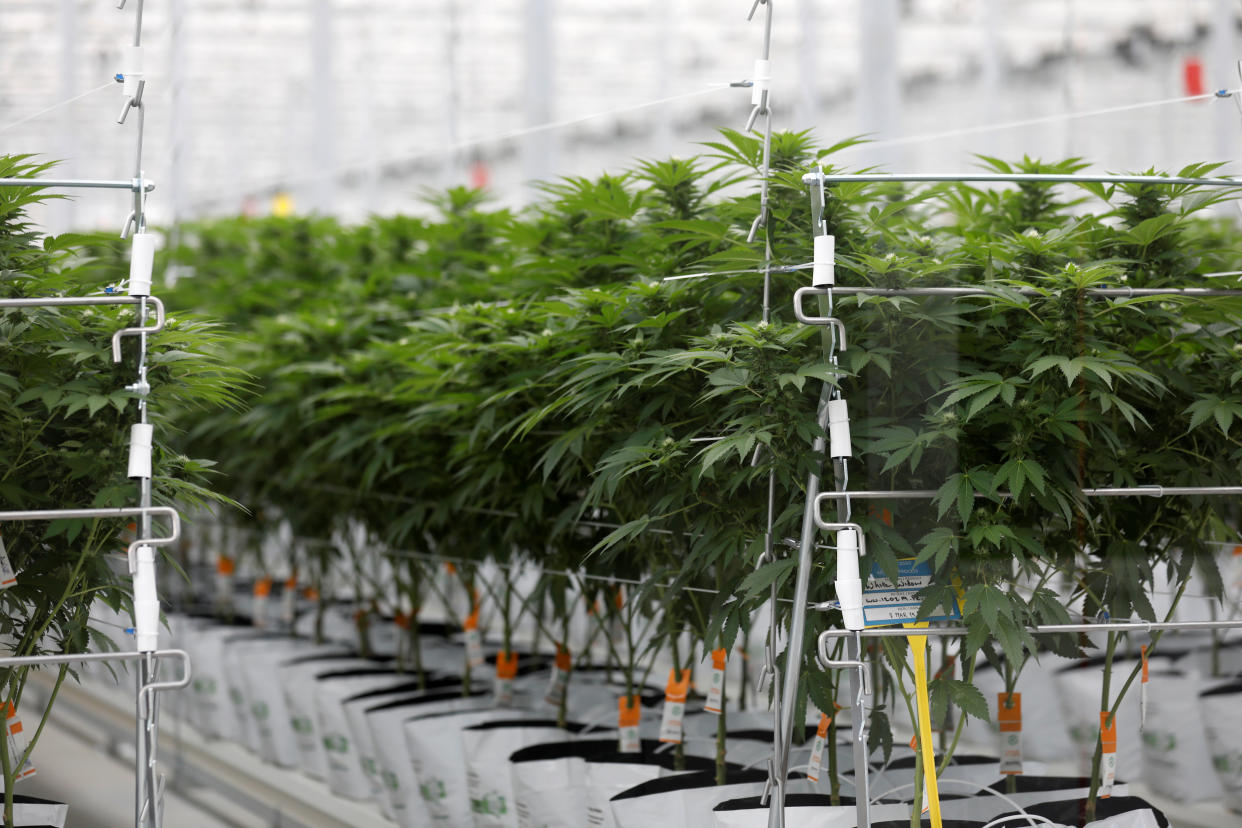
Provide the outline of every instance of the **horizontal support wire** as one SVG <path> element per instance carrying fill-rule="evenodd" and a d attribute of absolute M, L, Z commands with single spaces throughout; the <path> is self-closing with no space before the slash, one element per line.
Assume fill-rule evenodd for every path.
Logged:
<path fill-rule="evenodd" d="M 1178 177 L 1151 175 L 1088 174 L 1006 173 L 961 172 L 957 173 L 873 173 L 830 174 L 817 172 L 803 175 L 803 183 L 809 186 L 821 183 L 828 185 L 850 183 L 879 183 L 890 182 L 913 183 L 1015 183 L 1080 184 L 1089 183 L 1112 184 L 1146 184 L 1168 186 L 1193 186 L 1242 187 L 1242 179 Z"/>
<path fill-rule="evenodd" d="M 1051 291 L 1034 288 L 1013 288 L 1003 285 L 988 287 L 936 286 L 900 288 L 884 288 L 868 286 L 833 286 L 829 288 L 803 288 L 809 292 L 823 293 L 828 290 L 839 296 L 861 295 L 874 296 L 947 296 L 961 297 L 994 296 L 1010 293 L 1025 296 L 1043 296 L 1053 293 L 1068 292 L 1063 290 Z M 1190 288 L 1141 288 L 1120 287 L 1116 288 L 1088 288 L 1077 291 L 1087 296 L 1106 298 L 1131 298 L 1156 296 L 1215 297 L 1242 297 L 1242 289 Z"/>
<path fill-rule="evenodd" d="M 14 667 L 41 666 L 68 663 L 91 662 L 137 661 L 147 656 L 162 657 L 176 657 L 184 662 L 188 685 L 189 665 L 189 656 L 184 650 L 171 649 L 146 652 L 136 652 L 77 653 L 16 657 L 0 657 L 0 669 Z"/>
<path fill-rule="evenodd" d="M 171 507 L 162 506 L 136 507 L 114 507 L 75 509 L 30 510 L 0 511 L 0 523 L 7 522 L 45 521 L 64 519 L 90 519 L 148 515 L 153 517 L 164 516 L 176 522 L 180 519 L 177 511 Z"/>
<path fill-rule="evenodd" d="M 1105 632 L 1137 632 L 1242 629 L 1242 619 L 1237 620 L 1148 622 L 1142 621 L 1108 622 L 1069 624 L 1032 625 L 1025 627 L 1026 631 L 1034 635 Z M 879 638 L 896 638 L 923 635 L 945 637 L 964 636 L 970 633 L 970 628 L 960 626 L 907 628 L 900 627 L 868 628 L 860 631 L 828 629 L 820 634 L 821 651 L 829 641 L 859 634 L 864 637 Z"/>
<path fill-rule="evenodd" d="M 112 180 L 96 179 L 63 179 L 23 178 L 0 178 L 0 187 L 48 188 L 61 189 L 112 189 L 149 192 L 155 190 L 155 182 L 145 179 Z"/>

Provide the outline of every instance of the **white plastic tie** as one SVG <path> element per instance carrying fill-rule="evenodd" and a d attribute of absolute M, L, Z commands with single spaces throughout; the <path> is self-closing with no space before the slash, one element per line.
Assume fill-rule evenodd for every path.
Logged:
<path fill-rule="evenodd" d="M 766 59 L 756 59 L 754 66 L 754 76 L 752 80 L 752 93 L 751 102 L 753 106 L 759 106 L 763 103 L 764 93 L 768 91 L 771 78 L 771 61 Z"/>
<path fill-rule="evenodd" d="M 140 232 L 132 235 L 132 244 L 129 279 L 129 296 L 147 296 L 151 295 L 152 277 L 157 234 Z"/>
<path fill-rule="evenodd" d="M 131 436 L 128 463 L 128 478 L 149 479 L 152 475 L 152 458 L 153 428 L 152 424 L 136 423 L 131 426 Z"/>
<path fill-rule="evenodd" d="M 151 652 L 158 648 L 160 605 L 157 593 L 155 573 L 155 549 L 150 546 L 139 546 L 136 551 L 136 567 L 133 577 L 134 605 L 134 627 L 138 652 Z"/>
<path fill-rule="evenodd" d="M 850 430 L 848 413 L 846 401 L 842 399 L 828 401 L 830 455 L 831 459 L 848 459 L 852 456 Z"/>
<path fill-rule="evenodd" d="M 835 586 L 845 627 L 850 630 L 862 630 L 865 626 L 862 598 L 862 583 L 859 572 L 859 539 L 856 529 L 842 529 L 837 531 L 837 549 L 836 554 L 837 568 Z"/>
<path fill-rule="evenodd" d="M 145 78 L 144 72 L 143 47 L 139 46 L 129 46 L 126 51 L 121 73 L 123 84 L 123 93 L 126 98 L 133 99 L 138 97 L 140 84 Z"/>
<path fill-rule="evenodd" d="M 813 274 L 812 284 L 816 287 L 831 286 L 835 284 L 835 237 L 831 235 L 816 235 L 814 239 Z"/>

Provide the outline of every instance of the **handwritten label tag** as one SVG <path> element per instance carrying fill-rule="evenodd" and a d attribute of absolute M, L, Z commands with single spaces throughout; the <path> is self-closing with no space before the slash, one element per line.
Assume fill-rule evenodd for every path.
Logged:
<path fill-rule="evenodd" d="M 550 705 L 558 707 L 562 704 L 566 696 L 569 678 L 572 667 L 572 661 L 570 651 L 558 643 L 554 665 L 548 689 L 544 700 Z"/>
<path fill-rule="evenodd" d="M 637 694 L 632 696 L 623 696 L 618 699 L 618 706 L 619 752 L 626 753 L 640 753 L 642 749 L 639 726 L 641 718 L 641 711 L 640 698 Z"/>
<path fill-rule="evenodd" d="M 494 690 L 495 707 L 510 707 L 513 703 L 514 683 L 518 670 L 518 653 L 499 652 L 496 658 L 496 670 Z"/>
<path fill-rule="evenodd" d="M 295 621 L 295 616 L 297 589 L 297 583 L 296 576 L 292 576 L 284 582 L 284 587 L 281 598 L 281 611 L 280 616 L 283 623 L 290 626 Z"/>
<path fill-rule="evenodd" d="M 951 607 L 942 607 L 940 613 L 919 619 L 918 611 L 922 603 L 921 591 L 931 584 L 933 575 L 930 561 L 916 563 L 914 559 L 898 559 L 898 581 L 896 587 L 884 573 L 877 562 L 873 562 L 872 567 L 863 590 L 863 604 L 864 622 L 867 627 L 891 625 L 912 622 L 916 620 L 928 621 L 961 620 L 961 613 L 958 600 L 954 599 Z"/>
<path fill-rule="evenodd" d="M 711 654 L 713 666 L 711 681 L 703 711 L 714 714 L 721 714 L 723 707 L 723 695 L 726 671 L 727 652 L 724 648 L 713 650 Z"/>
<path fill-rule="evenodd" d="M 1102 751 L 1100 797 L 1109 798 L 1116 779 L 1117 755 L 1116 718 L 1114 717 L 1111 725 L 1105 726 L 1109 716 L 1108 711 L 1101 711 L 1100 716 L 1100 735 Z"/>
<path fill-rule="evenodd" d="M 1000 773 L 1004 775 L 1022 775 L 1022 740 L 1021 697 L 1020 693 L 1007 694 L 1002 692 L 998 696 L 999 745 L 1000 765 Z"/>
<path fill-rule="evenodd" d="M 6 733 L 10 762 L 14 762 L 23 756 L 29 746 L 29 741 L 24 733 L 22 723 L 12 703 L 5 703 Z M 15 781 L 34 776 L 37 772 L 29 756 L 14 777 Z"/>
<path fill-rule="evenodd" d="M 678 744 L 682 742 L 682 727 L 685 711 L 685 706 L 691 675 L 691 670 L 681 671 L 679 679 L 677 668 L 672 668 L 666 686 L 666 693 L 663 707 L 661 724 L 658 738 L 660 742 Z"/>
<path fill-rule="evenodd" d="M 0 537 L 0 589 L 6 589 L 13 586 L 17 583 L 16 575 L 9 558 L 2 537 Z"/>

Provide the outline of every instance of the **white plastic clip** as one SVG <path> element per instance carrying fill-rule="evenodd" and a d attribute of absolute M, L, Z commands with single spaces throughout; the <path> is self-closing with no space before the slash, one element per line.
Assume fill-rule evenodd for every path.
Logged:
<path fill-rule="evenodd" d="M 152 454 L 153 428 L 152 424 L 136 423 L 131 426 L 131 438 L 128 462 L 128 477 L 132 478 L 149 479 L 152 474 Z"/>
<path fill-rule="evenodd" d="M 123 95 L 130 99 L 138 99 L 140 90 L 138 85 L 144 80 L 143 57 L 143 48 L 139 46 L 131 46 L 126 49 L 125 58 L 121 74 L 123 83 Z"/>
<path fill-rule="evenodd" d="M 155 579 L 155 547 L 143 545 L 135 550 L 136 564 L 133 575 L 134 611 L 134 627 L 138 652 L 150 652 L 158 648 L 160 605 L 157 594 Z"/>
<path fill-rule="evenodd" d="M 754 66 L 754 76 L 752 80 L 752 96 L 751 100 L 752 106 L 761 106 L 764 100 L 764 95 L 769 89 L 771 77 L 771 61 L 766 59 L 756 59 Z"/>
<path fill-rule="evenodd" d="M 814 240 L 813 271 L 813 286 L 818 287 L 831 286 L 835 284 L 835 271 L 834 267 L 835 255 L 835 237 L 831 235 L 815 235 Z"/>
<path fill-rule="evenodd" d="M 836 561 L 837 565 L 835 586 L 845 627 L 850 630 L 862 630 L 865 626 L 862 601 L 862 583 L 859 572 L 859 542 L 857 530 L 850 528 L 838 530 L 837 539 Z"/>
<path fill-rule="evenodd" d="M 852 456 L 849 420 L 846 401 L 842 399 L 828 401 L 830 457 L 834 459 L 847 459 Z"/>
<path fill-rule="evenodd" d="M 130 266 L 128 294 L 132 296 L 150 296 L 151 292 L 153 267 L 157 233 L 138 232 L 133 234 Z"/>

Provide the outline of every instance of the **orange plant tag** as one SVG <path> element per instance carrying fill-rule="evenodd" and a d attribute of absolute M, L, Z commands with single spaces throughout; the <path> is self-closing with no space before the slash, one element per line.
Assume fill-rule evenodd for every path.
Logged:
<path fill-rule="evenodd" d="M 394 624 L 399 628 L 407 630 L 411 627 L 411 616 L 403 612 L 399 611 L 394 614 Z"/>
<path fill-rule="evenodd" d="M 271 593 L 273 584 L 273 578 L 265 576 L 256 581 L 253 588 L 253 593 L 254 597 L 263 598 L 269 597 Z"/>
<path fill-rule="evenodd" d="M 723 708 L 723 698 L 726 673 L 727 649 L 722 648 L 711 651 L 711 656 L 713 668 L 711 682 L 704 708 L 705 712 L 717 714 L 721 713 Z"/>
<path fill-rule="evenodd" d="M 507 707 L 513 704 L 513 686 L 518 670 L 518 653 L 502 652 L 496 654 L 495 702 L 497 707 Z"/>
<path fill-rule="evenodd" d="M 454 575 L 457 573 L 457 569 L 454 563 L 450 562 L 446 562 L 444 565 L 445 572 L 449 575 Z"/>
<path fill-rule="evenodd" d="M 555 658 L 555 665 L 557 669 L 564 671 L 569 671 L 572 667 L 572 659 L 570 650 L 566 647 L 558 643 Z"/>
<path fill-rule="evenodd" d="M 1021 734 L 1022 728 L 1021 693 L 1006 694 L 1002 692 L 998 694 L 998 717 L 1000 744 L 1000 773 L 1006 775 L 1018 775 L 1022 773 L 1022 749 Z"/>
<path fill-rule="evenodd" d="M 234 574 L 236 566 L 235 559 L 222 555 L 218 557 L 216 570 L 217 574 L 226 576 Z"/>
<path fill-rule="evenodd" d="M 1117 755 L 1116 717 L 1108 725 L 1109 714 L 1106 710 L 1100 712 L 1100 736 L 1102 752 L 1101 757 L 1101 778 L 1100 797 L 1109 798 L 1116 777 Z"/>
<path fill-rule="evenodd" d="M 555 659 L 548 690 L 545 696 L 545 701 L 550 705 L 559 707 L 565 697 L 570 673 L 572 669 L 572 660 L 570 650 L 558 642 Z"/>
<path fill-rule="evenodd" d="M 691 677 L 691 670 L 679 671 L 675 668 L 671 668 L 666 686 L 666 692 L 659 735 L 659 741 L 669 743 L 680 743 L 682 739 L 682 727 Z"/>

